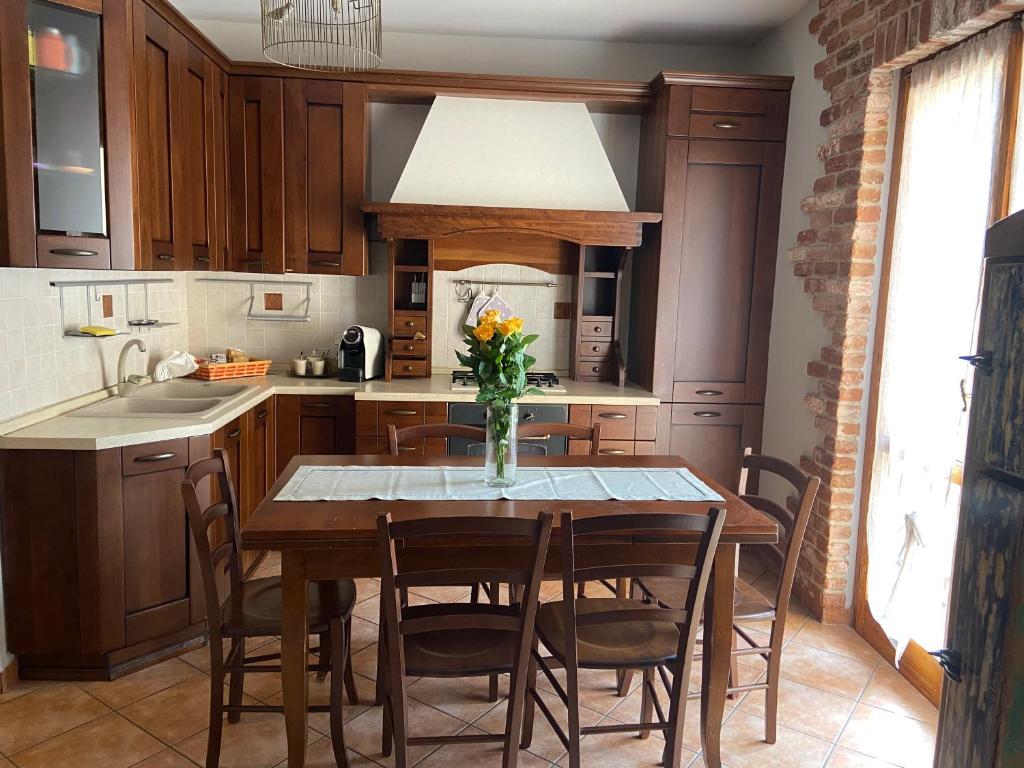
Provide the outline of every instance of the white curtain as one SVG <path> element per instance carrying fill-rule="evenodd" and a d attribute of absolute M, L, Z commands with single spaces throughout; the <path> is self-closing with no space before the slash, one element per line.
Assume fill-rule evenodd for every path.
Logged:
<path fill-rule="evenodd" d="M 957 357 L 974 351 L 984 238 L 989 225 L 1010 27 L 1005 25 L 914 67 L 910 79 L 885 328 L 875 452 L 867 522 L 868 564 L 867 594 L 871 612 L 897 647 L 897 658 L 911 637 L 929 649 L 941 647 L 945 634 L 946 608 L 959 504 L 959 475 L 964 455 L 967 421 L 961 389 L 971 390 L 970 368 Z"/>

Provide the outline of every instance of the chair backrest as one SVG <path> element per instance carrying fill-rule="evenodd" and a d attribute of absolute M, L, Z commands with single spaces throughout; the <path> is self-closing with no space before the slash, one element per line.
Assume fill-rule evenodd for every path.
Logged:
<path fill-rule="evenodd" d="M 767 553 L 778 569 L 780 576 L 775 605 L 778 616 L 783 620 L 787 611 L 800 552 L 817 492 L 820 485 L 820 479 L 809 475 L 789 462 L 770 456 L 754 454 L 749 447 L 744 452 L 739 487 L 739 495 L 746 503 L 772 517 L 780 526 L 780 542 L 759 548 L 760 551 Z M 795 490 L 796 506 L 795 513 L 772 500 L 762 496 L 746 492 L 751 472 L 772 474 L 786 481 Z"/>
<path fill-rule="evenodd" d="M 220 609 L 232 590 L 241 585 L 243 580 L 239 531 L 238 504 L 233 485 L 227 451 L 218 448 L 212 457 L 200 460 L 190 465 L 181 484 L 181 490 L 186 509 L 189 527 L 194 542 L 203 585 L 211 643 L 220 641 L 221 632 Z M 216 502 L 210 503 L 204 481 L 213 476 Z M 213 532 L 218 544 L 211 544 L 210 528 L 223 519 L 223 529 Z M 222 581 L 217 575 L 226 571 L 228 592 L 221 594 Z"/>
<path fill-rule="evenodd" d="M 458 437 L 481 442 L 485 440 L 485 429 L 478 427 L 448 423 L 420 425 L 398 429 L 392 424 L 387 425 L 390 456 L 399 456 L 403 449 L 416 450 L 406 443 L 427 438 L 443 438 Z"/>
<path fill-rule="evenodd" d="M 521 441 L 517 440 L 516 451 L 516 456 L 544 456 L 548 454 L 547 445 L 541 442 Z M 467 455 L 472 456 L 486 456 L 486 442 L 471 443 L 467 448 Z"/>
<path fill-rule="evenodd" d="M 586 426 L 564 423 L 544 423 L 522 422 L 517 427 L 517 439 L 545 438 L 551 436 L 564 436 L 571 439 L 584 440 L 590 441 L 591 445 L 590 455 L 598 455 L 600 451 L 600 424 Z"/>
<path fill-rule="evenodd" d="M 476 516 L 416 519 L 394 522 L 389 514 L 378 516 L 378 539 L 382 561 L 381 602 L 388 633 L 391 638 L 443 630 L 498 630 L 521 633 L 519 653 L 528 655 L 552 524 L 552 514 L 542 511 L 535 519 Z M 401 596 L 404 591 L 418 587 L 459 586 L 478 583 L 502 583 L 522 588 L 523 599 L 520 603 L 504 606 L 485 603 L 452 603 L 444 615 L 424 618 L 404 618 Z M 456 540 L 463 545 L 474 540 L 489 548 L 483 556 L 472 548 L 449 548 L 444 545 Z M 405 669 L 402 643 L 396 641 L 393 646 L 399 655 L 400 668 Z M 502 548 L 502 564 L 494 564 L 494 547 Z"/>

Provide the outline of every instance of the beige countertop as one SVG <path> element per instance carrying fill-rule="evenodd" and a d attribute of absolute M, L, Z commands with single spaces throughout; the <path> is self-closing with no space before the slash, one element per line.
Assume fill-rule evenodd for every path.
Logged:
<path fill-rule="evenodd" d="M 450 391 L 450 375 L 435 375 L 427 379 L 376 380 L 359 384 L 328 379 L 302 380 L 283 374 L 272 374 L 267 376 L 229 380 L 250 386 L 247 391 L 225 402 L 205 418 L 167 417 L 116 417 L 100 418 L 74 416 L 72 411 L 107 397 L 107 392 L 96 393 L 50 407 L 0 424 L 0 449 L 98 450 L 210 434 L 261 402 L 275 395 L 331 394 L 369 401 L 473 402 L 473 393 Z M 524 403 L 539 402 L 566 404 L 612 405 L 659 405 L 659 399 L 649 392 L 631 384 L 621 388 L 608 382 L 576 382 L 562 377 L 566 392 L 522 398 Z"/>

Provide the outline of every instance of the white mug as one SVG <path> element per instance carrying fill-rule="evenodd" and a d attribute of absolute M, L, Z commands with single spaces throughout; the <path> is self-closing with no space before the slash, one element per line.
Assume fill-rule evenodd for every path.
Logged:
<path fill-rule="evenodd" d="M 309 361 L 312 368 L 312 375 L 317 376 L 321 376 L 324 374 L 325 362 L 322 358 Z"/>
<path fill-rule="evenodd" d="M 297 375 L 302 376 L 306 375 L 307 367 L 307 360 L 303 358 L 292 359 L 293 372 Z"/>

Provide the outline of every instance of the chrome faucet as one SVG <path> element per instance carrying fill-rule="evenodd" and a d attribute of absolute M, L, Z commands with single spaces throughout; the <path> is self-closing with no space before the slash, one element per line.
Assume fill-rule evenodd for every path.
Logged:
<path fill-rule="evenodd" d="M 125 371 L 128 353 L 131 348 L 136 347 L 143 353 L 147 351 L 146 345 L 141 339 L 133 338 L 126 343 L 122 348 L 119 354 L 117 366 L 117 392 L 118 396 L 126 396 L 138 388 L 140 383 L 126 380 Z"/>

